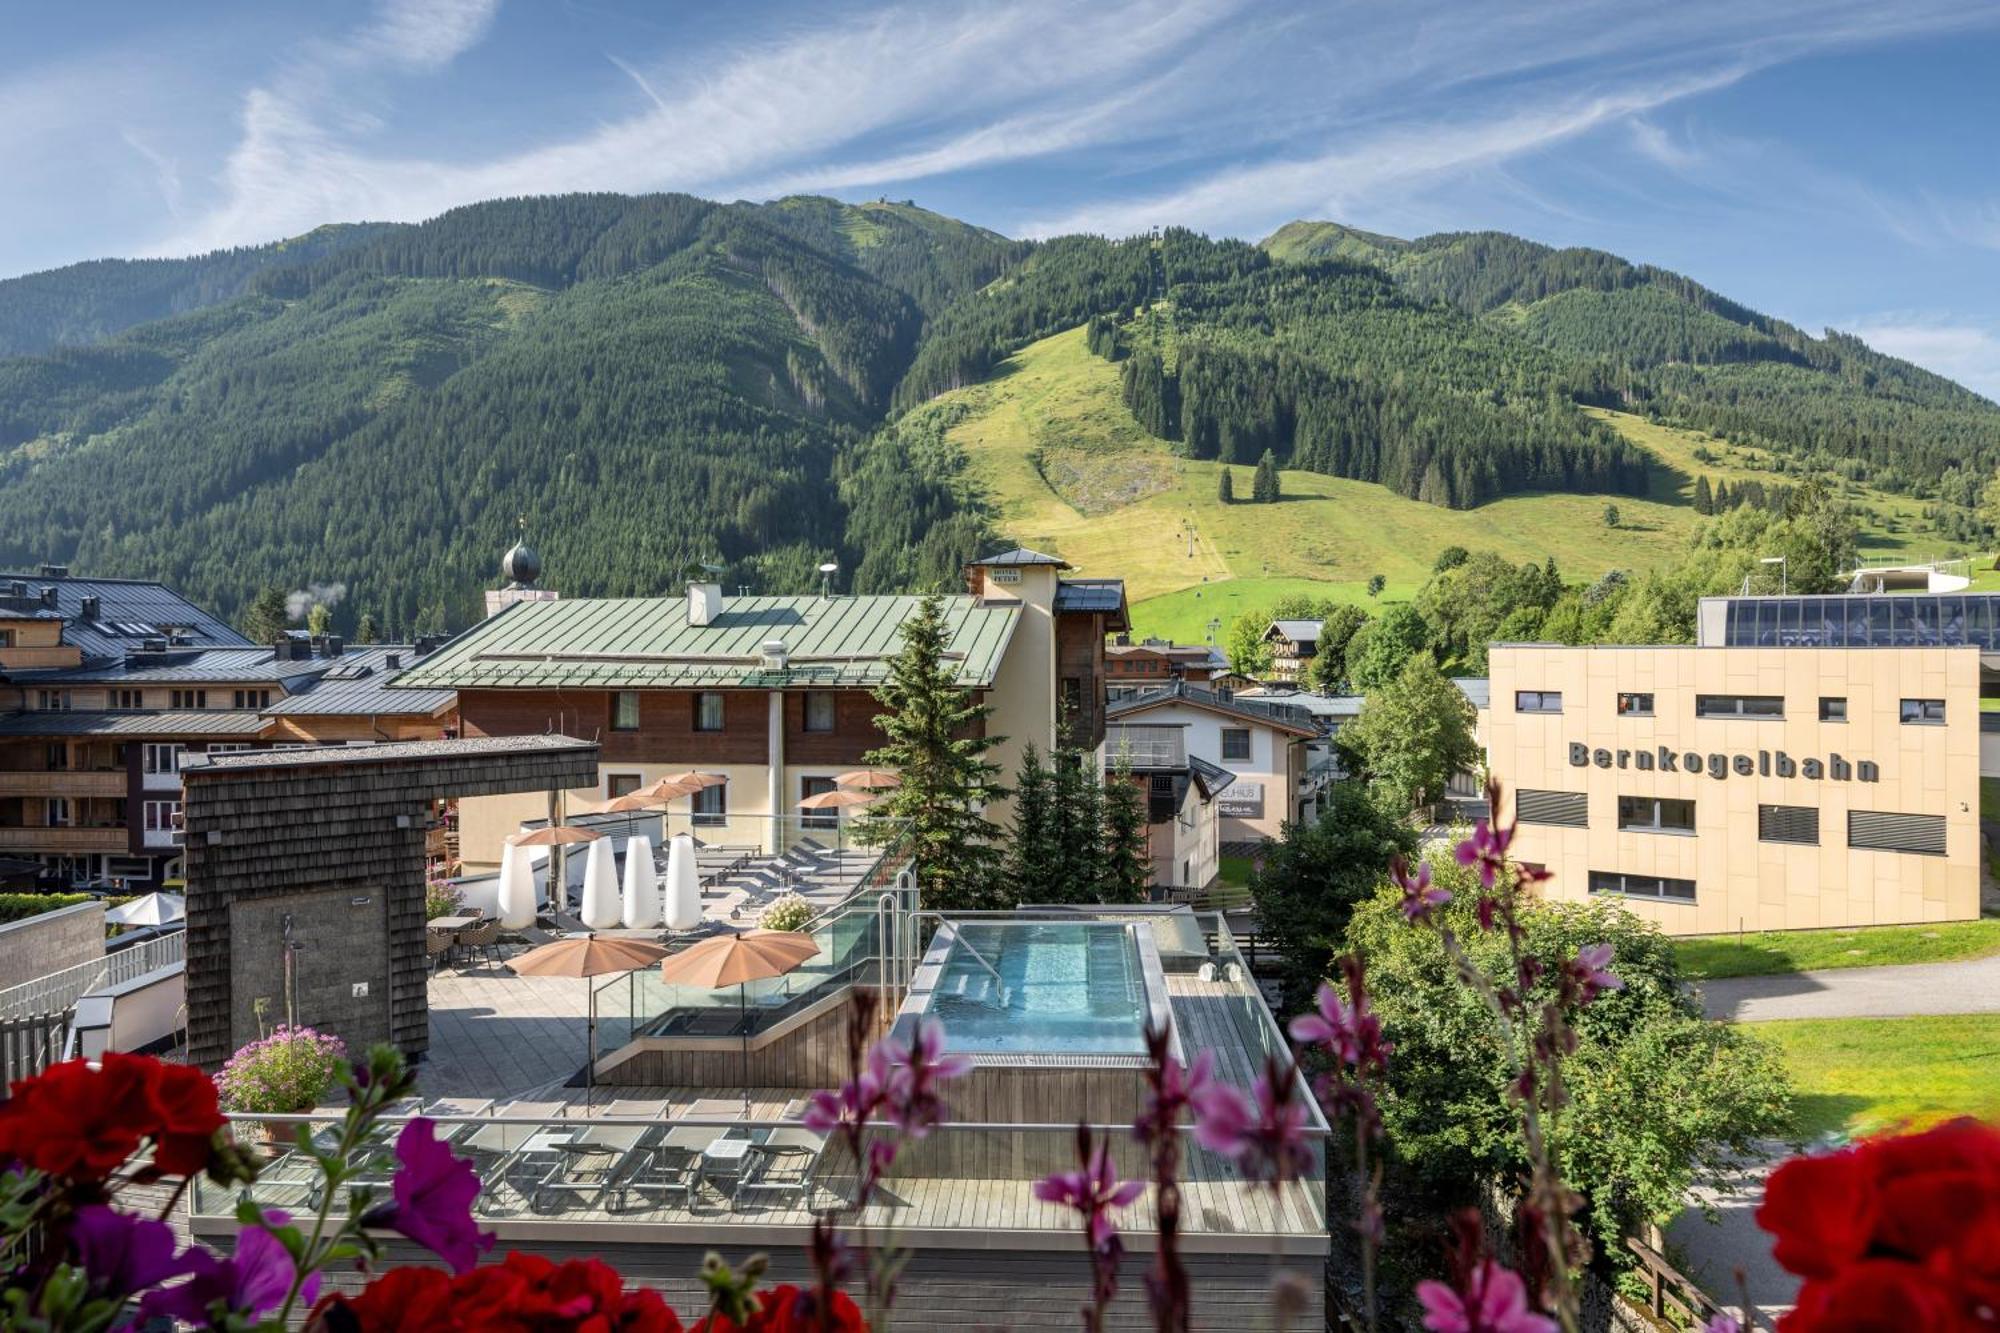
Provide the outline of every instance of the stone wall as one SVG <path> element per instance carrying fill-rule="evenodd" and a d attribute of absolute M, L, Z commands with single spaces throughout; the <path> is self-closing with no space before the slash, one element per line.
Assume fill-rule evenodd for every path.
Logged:
<path fill-rule="evenodd" d="M 0 925 L 0 989 L 6 989 L 67 968 L 101 960 L 105 953 L 104 902 L 96 901 L 77 904 Z"/>

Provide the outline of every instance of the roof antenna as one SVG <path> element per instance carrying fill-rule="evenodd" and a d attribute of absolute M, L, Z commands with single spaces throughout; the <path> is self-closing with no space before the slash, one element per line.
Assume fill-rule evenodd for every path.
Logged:
<path fill-rule="evenodd" d="M 838 572 L 839 566 L 834 562 L 827 562 L 819 565 L 818 570 L 822 577 L 822 600 L 831 600 L 831 586 L 833 575 Z"/>

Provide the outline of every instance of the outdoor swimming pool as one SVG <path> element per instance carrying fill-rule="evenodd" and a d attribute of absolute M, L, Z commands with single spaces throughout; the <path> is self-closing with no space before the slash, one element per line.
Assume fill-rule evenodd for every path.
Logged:
<path fill-rule="evenodd" d="M 1156 954 L 1149 969 L 1143 956 L 1152 939 L 1124 924 L 1105 922 L 951 923 L 942 928 L 911 991 L 917 1000 L 928 982 L 927 1012 L 943 1024 L 948 1049 L 969 1054 L 1144 1055 L 1144 1029 L 1148 1014 L 1165 1008 L 1163 994 L 1156 1007 L 1148 980 L 1160 977 Z"/>

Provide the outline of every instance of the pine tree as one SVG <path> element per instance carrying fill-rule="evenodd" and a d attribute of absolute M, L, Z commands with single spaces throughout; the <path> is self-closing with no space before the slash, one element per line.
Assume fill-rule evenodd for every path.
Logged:
<path fill-rule="evenodd" d="M 1693 499 L 1693 507 L 1698 514 L 1709 515 L 1714 512 L 1714 495 L 1709 481 L 1705 474 L 1697 478 Z"/>
<path fill-rule="evenodd" d="M 1015 785 L 1012 843 L 1007 854 L 1007 876 L 1013 898 L 1023 901 L 1045 901 L 1048 887 L 1061 876 L 1060 847 L 1054 823 L 1053 777 L 1033 743 L 1026 747 Z"/>
<path fill-rule="evenodd" d="M 355 638 L 358 644 L 373 644 L 379 641 L 379 633 L 373 615 L 369 613 L 363 613 L 358 623 Z"/>
<path fill-rule="evenodd" d="M 1372 598 L 1378 598 L 1386 586 L 1386 579 L 1384 575 L 1378 573 L 1370 576 L 1366 586 L 1367 595 Z"/>
<path fill-rule="evenodd" d="M 1103 856 L 1103 825 L 1100 789 L 1095 775 L 1081 751 L 1059 750 L 1052 757 L 1054 820 L 1057 832 L 1060 873 L 1049 883 L 1050 901 L 1073 903 L 1098 901 Z"/>
<path fill-rule="evenodd" d="M 1234 503 L 1232 469 L 1225 465 L 1220 470 L 1218 486 L 1218 500 L 1225 505 Z"/>
<path fill-rule="evenodd" d="M 1281 498 L 1281 483 L 1275 455 L 1270 449 L 1266 449 L 1257 463 L 1253 481 L 1252 500 L 1258 503 L 1275 502 Z"/>
<path fill-rule="evenodd" d="M 1603 521 L 1606 527 L 1614 529 L 1619 526 L 1621 516 L 1618 507 L 1614 504 L 1606 503 L 1603 512 Z"/>
<path fill-rule="evenodd" d="M 1714 491 L 1712 512 L 1716 514 L 1726 513 L 1733 503 L 1725 481 L 1717 481 Z"/>
<path fill-rule="evenodd" d="M 1142 902 L 1148 897 L 1153 880 L 1148 826 L 1144 797 L 1127 761 L 1120 760 L 1106 777 L 1103 786 L 1104 865 L 1099 894 L 1101 902 Z"/>
<path fill-rule="evenodd" d="M 957 684 L 955 668 L 943 659 L 949 639 L 941 597 L 925 597 L 916 615 L 901 626 L 902 647 L 890 661 L 888 678 L 873 694 L 884 710 L 875 720 L 888 739 L 863 757 L 865 765 L 896 770 L 902 782 L 858 820 L 860 837 L 879 845 L 904 840 L 925 908 L 969 910 L 1007 907 L 1009 898 L 982 806 L 1009 793 L 994 781 L 1000 770 L 984 756 L 1005 738 L 979 732 L 991 708 L 977 703 Z"/>
<path fill-rule="evenodd" d="M 265 645 L 275 642 L 289 626 L 285 592 L 278 587 L 267 585 L 259 591 L 249 607 L 244 611 L 240 625 L 243 634 L 254 643 Z"/>

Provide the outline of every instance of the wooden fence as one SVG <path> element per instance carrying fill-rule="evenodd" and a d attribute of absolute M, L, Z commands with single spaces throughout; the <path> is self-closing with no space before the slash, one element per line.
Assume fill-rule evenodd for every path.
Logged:
<path fill-rule="evenodd" d="M 1658 1252 L 1636 1238 L 1626 1237 L 1625 1246 L 1638 1260 L 1637 1271 L 1647 1285 L 1647 1298 L 1642 1308 L 1656 1320 L 1665 1323 L 1677 1315 L 1680 1322 L 1703 1328 L 1717 1314 L 1740 1316 L 1740 1311 L 1723 1307 Z M 1763 1317 L 1755 1317 L 1755 1329 L 1762 1330 L 1770 1327 Z"/>
<path fill-rule="evenodd" d="M 74 1009 L 63 1011 L 0 1019 L 0 1094 L 9 1082 L 30 1077 L 60 1059 Z"/>

